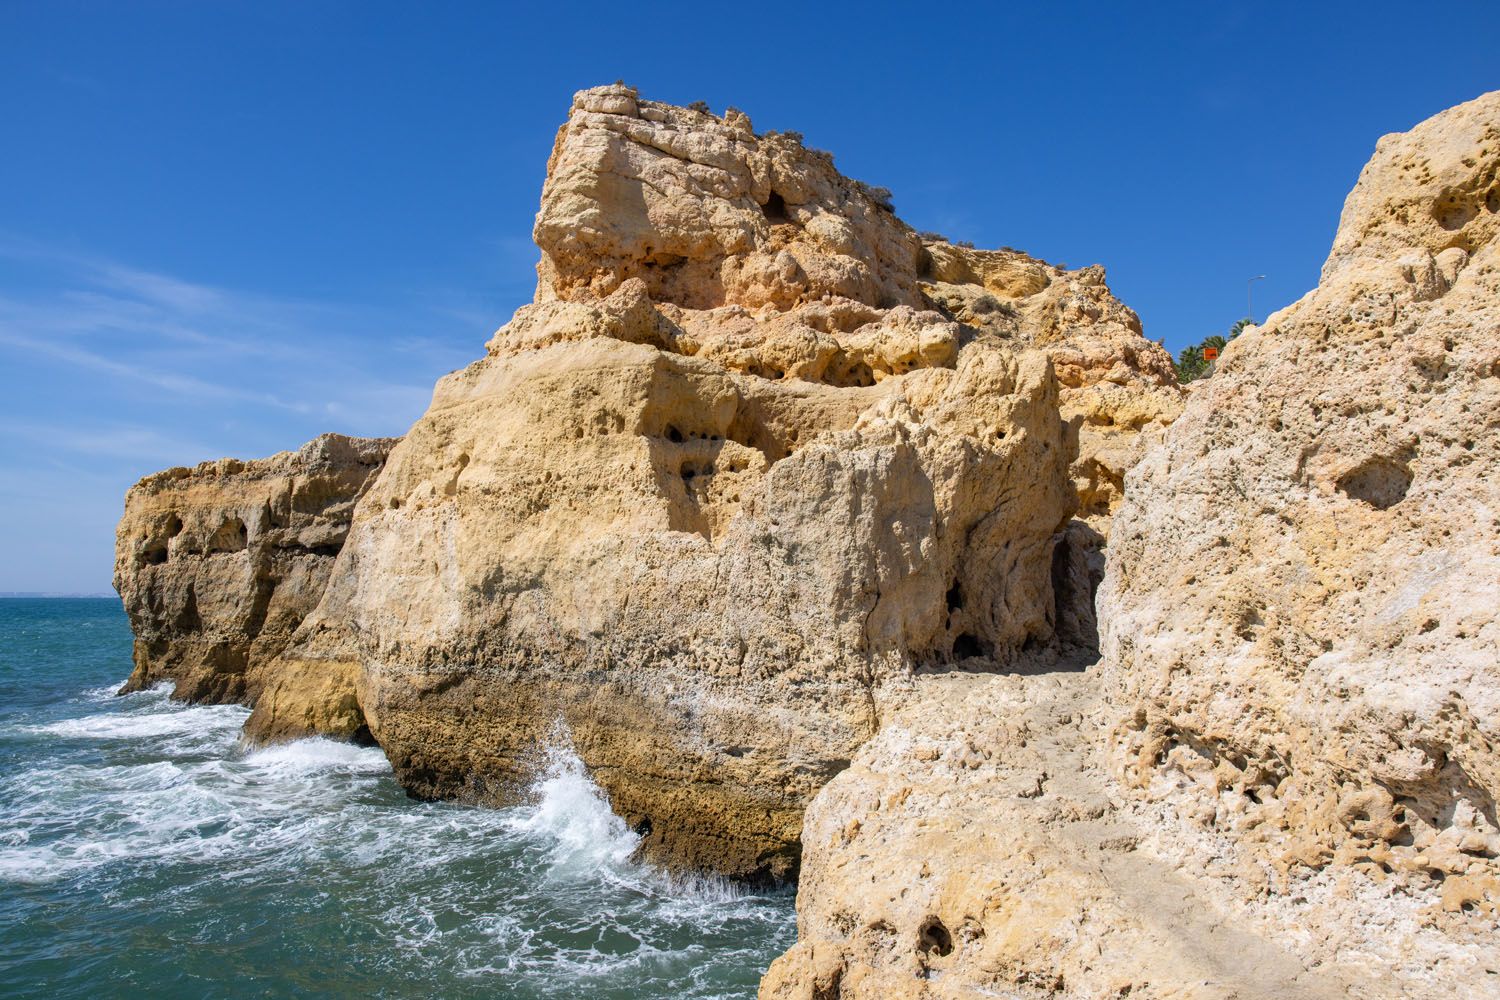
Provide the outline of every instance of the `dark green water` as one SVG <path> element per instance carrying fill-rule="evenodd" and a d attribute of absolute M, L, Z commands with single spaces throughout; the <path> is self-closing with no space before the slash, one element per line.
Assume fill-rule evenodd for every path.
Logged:
<path fill-rule="evenodd" d="M 628 860 L 635 843 L 561 739 L 542 755 L 532 805 L 499 811 L 412 802 L 396 787 L 381 751 L 313 740 L 246 754 L 237 744 L 243 709 L 177 705 L 161 690 L 118 698 L 112 693 L 129 671 L 130 633 L 117 601 L 0 599 L 0 997 L 480 997 L 520 998 L 753 997 L 760 973 L 794 938 L 791 894 L 752 895 L 710 880 L 684 885 Z"/>

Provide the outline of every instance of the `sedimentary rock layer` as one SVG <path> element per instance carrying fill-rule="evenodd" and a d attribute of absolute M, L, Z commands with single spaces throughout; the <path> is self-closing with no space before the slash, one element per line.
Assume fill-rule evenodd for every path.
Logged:
<path fill-rule="evenodd" d="M 804 828 L 804 861 L 798 896 L 799 942 L 771 967 L 761 984 L 761 1000 L 927 1000 L 997 996 L 1021 998 L 1187 997 L 1220 1000 L 1262 998 L 1399 997 L 1402 989 L 1359 969 L 1331 969 L 1298 938 L 1241 909 L 1197 872 L 1149 849 L 1153 828 L 1119 800 L 1097 732 L 1099 694 L 1093 674 L 1066 670 L 1022 674 L 952 674 L 921 679 L 912 698 L 811 803 Z"/>
<path fill-rule="evenodd" d="M 123 690 L 137 690 L 165 680 L 176 683 L 176 697 L 196 701 L 253 703 L 264 681 L 264 667 L 284 649 L 304 617 L 315 607 L 347 533 L 354 506 L 382 466 L 395 439 L 361 439 L 328 434 L 297 450 L 254 461 L 223 460 L 168 470 L 144 478 L 128 492 L 117 534 L 114 585 L 122 598 L 135 636 L 134 669 Z"/>

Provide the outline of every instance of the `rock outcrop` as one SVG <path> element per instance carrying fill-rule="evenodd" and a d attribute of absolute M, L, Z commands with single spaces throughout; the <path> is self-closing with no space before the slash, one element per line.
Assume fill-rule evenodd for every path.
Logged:
<path fill-rule="evenodd" d="M 925 298 L 959 321 L 1019 346 L 1041 348 L 1051 356 L 1059 382 L 1062 413 L 1070 429 L 1071 474 L 1078 497 L 1078 516 L 1092 533 L 1106 539 L 1113 513 L 1123 494 L 1124 474 L 1180 413 L 1185 397 L 1169 355 L 1159 344 L 1144 339 L 1138 316 L 1109 292 L 1102 267 L 1092 266 L 1073 271 L 1044 263 L 1016 250 L 977 250 L 930 238 L 925 241 L 921 288 Z"/>
<path fill-rule="evenodd" d="M 264 667 L 282 652 L 305 616 L 317 605 L 352 518 L 355 503 L 378 474 L 395 440 L 350 438 L 329 433 L 297 450 L 249 462 L 228 459 L 161 472 L 144 478 L 128 492 L 117 534 L 114 586 L 121 596 L 135 636 L 134 669 L 123 690 L 138 690 L 162 681 L 174 682 L 176 697 L 194 701 L 253 703 L 265 681 Z"/>
<path fill-rule="evenodd" d="M 1010 251 L 985 253 L 918 236 L 894 216 L 884 193 L 848 179 L 793 134 L 757 133 L 737 111 L 721 117 L 647 101 L 621 85 L 581 92 L 556 140 L 534 233 L 542 252 L 536 298 L 489 342 L 487 357 L 441 381 L 429 410 L 397 448 L 360 506 L 321 603 L 282 658 L 248 728 L 260 740 L 320 731 L 327 704 L 354 705 L 413 794 L 503 803 L 521 788 L 535 747 L 563 719 L 583 760 L 655 858 L 750 878 L 784 878 L 796 870 L 804 805 L 848 761 L 919 672 L 958 663 L 1002 664 L 1068 643 L 1091 643 L 1089 547 L 1097 541 L 1067 529 L 1079 499 L 1069 477 L 1079 431 L 1063 419 L 1061 392 L 1149 385 L 1176 394 L 1165 351 L 1141 337 L 1138 319 L 1109 294 L 1100 268 L 1067 271 Z"/>
<path fill-rule="evenodd" d="M 379 443 L 280 523 L 276 497 L 297 496 L 291 458 L 208 467 L 136 489 L 122 530 L 120 583 L 140 639 L 135 685 L 170 676 L 185 696 L 254 703 L 246 734 L 261 742 L 318 733 L 377 740 L 411 793 L 499 804 L 524 789 L 537 746 L 564 721 L 579 754 L 657 859 L 753 879 L 785 879 L 797 869 L 804 807 L 911 693 L 921 673 L 1084 656 L 1098 644 L 1092 608 L 1102 545 L 1127 465 L 1181 404 L 1169 357 L 1107 288 L 1101 267 L 1065 270 L 1011 250 L 981 251 L 913 231 L 893 214 L 888 193 L 849 179 L 793 133 L 755 133 L 744 114 L 712 115 L 644 100 L 616 85 L 578 93 L 552 153 L 534 233 L 541 251 L 536 297 L 490 340 L 485 358 L 439 382 L 429 411 L 394 449 Z M 162 542 L 178 521 L 186 541 Z"/>
<path fill-rule="evenodd" d="M 1101 599 L 1117 766 L 1131 791 L 1162 812 L 1164 848 L 1215 867 L 1255 869 L 1252 884 L 1321 901 L 1353 884 L 1412 936 L 1398 945 L 1360 905 L 1327 925 L 1336 942 L 1377 955 L 1404 975 L 1465 965 L 1416 945 L 1442 929 L 1459 942 L 1481 929 L 1493 949 L 1500 890 L 1500 456 L 1500 92 L 1437 115 L 1406 134 L 1384 137 L 1347 202 L 1317 289 L 1236 341 L 1160 448 L 1138 466 L 1116 523 L 1109 575 Z"/>
<path fill-rule="evenodd" d="M 1216 372 L 1130 474 L 1110 528 L 1109 563 L 1098 606 L 1104 660 L 1084 673 L 927 679 L 807 810 L 797 943 L 763 980 L 762 997 L 1418 997 L 1497 995 L 1497 794 L 1500 784 L 1500 260 L 1500 92 L 1448 111 L 1403 135 L 1385 137 L 1349 199 L 1318 289 L 1232 343 Z"/>

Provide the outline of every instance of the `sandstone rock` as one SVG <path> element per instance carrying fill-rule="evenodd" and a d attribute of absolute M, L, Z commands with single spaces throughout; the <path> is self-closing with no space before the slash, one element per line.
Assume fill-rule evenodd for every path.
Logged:
<path fill-rule="evenodd" d="M 362 665 L 355 688 L 369 727 L 412 792 L 498 803 L 514 795 L 536 744 L 560 715 L 570 726 L 578 751 L 622 815 L 652 831 L 648 842 L 663 856 L 745 876 L 785 876 L 794 863 L 802 805 L 878 726 L 878 689 L 922 665 L 978 655 L 1001 658 L 1052 635 L 1052 542 L 1071 505 L 1055 382 L 1046 358 L 967 345 L 943 368 L 922 368 L 866 388 L 742 375 L 707 361 L 609 337 L 505 353 L 502 335 L 495 355 L 441 382 L 430 411 L 409 433 L 358 510 L 344 554 L 282 677 L 301 677 L 322 662 Z M 253 725 L 274 733 L 281 701 L 265 700 Z M 608 329 L 620 303 L 613 297 L 592 307 Z"/>
<path fill-rule="evenodd" d="M 886 711 L 882 729 L 807 809 L 797 943 L 762 980 L 763 1000 L 815 997 L 1495 997 L 1500 697 L 1500 444 L 1500 92 L 1448 111 L 1402 136 L 1385 137 L 1350 198 L 1318 289 L 1231 344 L 1214 377 L 1196 386 L 1181 417 L 1126 478 L 1097 609 L 1105 659 L 1083 674 L 920 679 L 908 704 Z"/>
<path fill-rule="evenodd" d="M 930 1000 L 995 996 L 1034 998 L 1192 997 L 1231 1000 L 1360 996 L 1395 1000 L 1400 988 L 1356 971 L 1322 969 L 1292 940 L 1206 891 L 1199 873 L 1138 846 L 1150 833 L 1115 802 L 1093 718 L 1098 698 L 1095 677 L 1081 672 L 924 677 L 915 694 L 810 805 L 804 828 L 804 862 L 798 897 L 799 941 L 764 975 L 761 1000 L 831 997 L 843 1000 Z"/>
<path fill-rule="evenodd" d="M 1132 474 L 1114 529 L 1109 571 L 1100 601 L 1118 768 L 1133 793 L 1162 812 L 1165 848 L 1231 865 L 1262 865 L 1282 893 L 1324 893 L 1354 868 L 1381 882 L 1394 907 L 1431 906 L 1428 922 L 1458 942 L 1493 941 L 1500 879 L 1500 830 L 1495 813 L 1500 774 L 1500 440 L 1500 93 L 1492 93 L 1381 141 L 1348 200 L 1318 288 L 1234 342 L 1166 439 Z M 1398 952 L 1364 938 L 1367 912 L 1351 905 L 1334 930 L 1383 956 L 1404 974 L 1426 962 L 1453 976 L 1473 969 L 1457 946 L 1424 934 Z"/>
<path fill-rule="evenodd" d="M 756 133 L 742 113 L 719 117 L 641 99 L 617 85 L 580 92 L 553 149 L 534 234 L 542 252 L 535 300 L 494 336 L 483 359 L 440 382 L 429 410 L 374 476 L 348 474 L 308 524 L 296 519 L 273 537 L 254 519 L 280 485 L 242 489 L 232 476 L 193 478 L 192 525 L 233 515 L 247 527 L 241 556 L 217 553 L 164 575 L 138 563 L 184 500 L 172 497 L 121 526 L 134 554 L 122 582 L 144 650 L 136 684 L 171 675 L 188 696 L 255 701 L 247 735 L 262 742 L 317 733 L 377 739 L 413 794 L 506 803 L 525 785 L 537 745 L 563 719 L 583 759 L 656 858 L 751 878 L 785 878 L 796 870 L 803 806 L 876 730 L 921 672 L 958 664 L 990 667 L 1093 648 L 1100 550 L 1125 469 L 1180 398 L 1165 351 L 1142 337 L 1138 318 L 1109 293 L 1101 267 L 1069 271 L 1013 251 L 980 251 L 918 236 L 892 213 L 887 194 L 844 176 L 793 133 Z M 288 562 L 279 548 L 317 528 L 319 562 Z M 184 607 L 215 607 L 201 624 Z"/>
<path fill-rule="evenodd" d="M 144 478 L 128 492 L 117 536 L 114 586 L 121 595 L 135 636 L 134 670 L 123 691 L 139 690 L 164 680 L 176 683 L 175 696 L 194 701 L 253 703 L 264 681 L 263 667 L 281 652 L 304 617 L 316 606 L 336 556 L 344 541 L 356 502 L 380 470 L 394 440 L 350 438 L 329 433 L 295 451 L 249 462 L 228 459 L 165 471 Z"/>
<path fill-rule="evenodd" d="M 1001 281 L 983 252 L 926 243 L 893 215 L 879 192 L 844 177 L 793 134 L 754 134 L 744 116 L 717 117 L 644 100 L 619 85 L 580 92 L 554 149 L 534 234 L 542 251 L 536 299 L 495 336 L 484 359 L 447 378 L 362 503 L 320 608 L 307 621 L 249 727 L 261 739 L 317 731 L 325 715 L 345 730 L 356 708 L 413 793 L 503 803 L 517 794 L 536 744 L 563 718 L 584 761 L 657 858 L 752 878 L 782 878 L 795 871 L 803 806 L 878 728 L 883 704 L 899 698 L 915 672 L 956 662 L 1010 663 L 1021 652 L 1092 640 L 1089 554 L 1099 536 L 1064 531 L 1077 500 L 1068 478 L 1077 430 L 1062 419 L 1055 359 L 1063 359 L 1069 390 L 1161 386 L 1171 363 L 1105 287 L 1101 268 L 1065 271 L 1010 251 L 1000 255 L 1024 276 Z M 1007 301 L 982 322 L 974 292 Z M 949 272 L 950 260 L 967 261 L 977 278 Z"/>
<path fill-rule="evenodd" d="M 1178 383 L 1170 356 L 1159 344 L 1144 339 L 1138 316 L 1111 295 L 1098 266 L 1069 271 L 1013 250 L 985 251 L 929 239 L 922 269 L 924 296 L 959 321 L 1015 344 L 1047 350 L 1059 377 L 1062 413 L 1070 428 L 1071 475 L 1079 500 L 1079 516 L 1102 542 L 1108 535 L 1111 517 L 1122 496 L 1124 474 L 1181 411 L 1186 392 Z"/>

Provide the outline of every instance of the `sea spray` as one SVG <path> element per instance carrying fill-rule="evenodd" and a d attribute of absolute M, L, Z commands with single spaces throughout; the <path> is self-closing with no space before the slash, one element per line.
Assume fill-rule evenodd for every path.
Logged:
<path fill-rule="evenodd" d="M 606 792 L 592 779 L 578 753 L 565 720 L 557 717 L 532 757 L 534 776 L 528 790 L 527 805 L 512 812 L 514 832 L 545 842 L 551 873 L 600 878 L 673 907 L 679 901 L 693 905 L 730 902 L 755 895 L 743 886 L 713 874 L 664 870 L 637 858 L 641 839 L 611 807 Z"/>
<path fill-rule="evenodd" d="M 553 845 L 550 854 L 553 867 L 570 866 L 590 870 L 607 870 L 625 865 L 635 852 L 640 839 L 610 807 L 606 794 L 590 777 L 575 748 L 566 722 L 559 717 L 553 724 L 539 755 L 540 769 L 530 789 L 531 805 L 515 813 L 515 831 L 549 839 Z"/>

